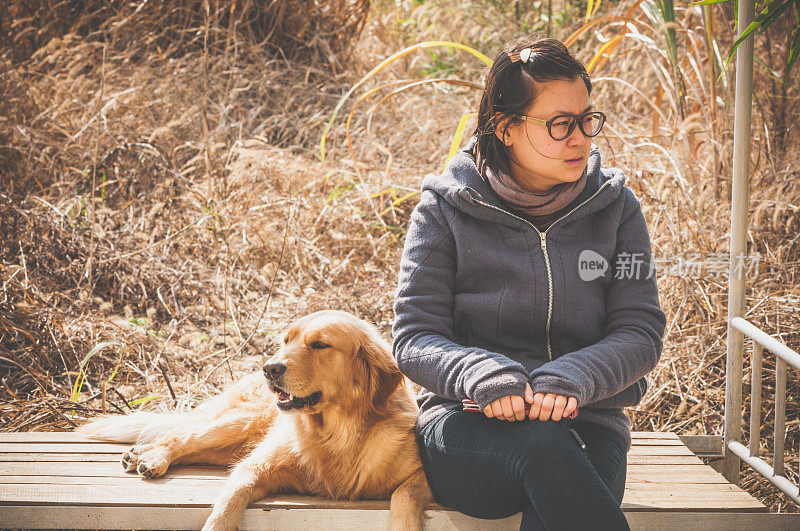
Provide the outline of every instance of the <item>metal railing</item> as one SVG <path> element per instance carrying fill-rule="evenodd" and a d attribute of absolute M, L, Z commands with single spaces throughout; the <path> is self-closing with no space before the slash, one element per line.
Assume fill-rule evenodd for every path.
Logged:
<path fill-rule="evenodd" d="M 784 344 L 745 320 L 745 277 L 742 263 L 747 254 L 749 186 L 754 35 L 750 34 L 741 44 L 736 53 L 736 78 L 734 118 L 733 172 L 731 206 L 730 268 L 729 281 L 726 373 L 724 450 L 723 474 L 728 481 L 738 485 L 740 474 L 740 460 L 746 463 L 774 484 L 795 502 L 800 504 L 800 488 L 784 477 L 785 418 L 787 363 L 800 370 L 800 356 Z M 777 356 L 776 369 L 774 447 L 773 467 L 759 457 L 762 377 L 762 356 L 764 348 Z M 743 343 L 745 335 L 753 340 L 751 396 L 750 440 L 748 449 L 739 441 L 742 431 Z M 740 35 L 754 19 L 755 11 L 754 0 L 738 0 L 737 25 Z"/>
<path fill-rule="evenodd" d="M 742 443 L 733 438 L 725 438 L 726 458 L 729 450 L 771 482 L 798 504 L 800 504 L 800 486 L 794 484 L 784 475 L 784 450 L 785 436 L 787 364 L 800 370 L 800 355 L 781 342 L 741 317 L 733 317 L 730 321 L 730 326 L 753 340 L 753 348 L 751 356 L 751 402 L 749 440 L 749 447 L 745 447 Z M 774 423 L 774 454 L 772 467 L 760 457 L 760 446 L 762 392 L 762 361 L 764 348 L 776 356 L 775 414 Z M 726 419 L 730 412 L 726 402 Z"/>

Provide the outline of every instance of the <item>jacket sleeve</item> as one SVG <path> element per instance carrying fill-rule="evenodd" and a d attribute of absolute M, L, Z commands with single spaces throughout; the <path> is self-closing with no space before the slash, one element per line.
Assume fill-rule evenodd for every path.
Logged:
<path fill-rule="evenodd" d="M 642 377 L 630 386 L 616 394 L 586 405 L 589 407 L 600 409 L 622 408 L 634 406 L 638 405 L 643 397 L 648 387 L 647 377 Z"/>
<path fill-rule="evenodd" d="M 660 306 L 649 235 L 639 201 L 631 190 L 625 186 L 626 197 L 617 234 L 617 242 L 610 270 L 612 274 L 606 293 L 606 325 L 603 339 L 592 345 L 563 355 L 543 365 L 532 372 L 532 390 L 536 393 L 553 393 L 576 397 L 579 406 L 592 404 L 602 400 L 601 407 L 630 400 L 625 393 L 613 400 L 603 400 L 625 391 L 657 366 L 662 350 L 662 339 L 666 325 L 666 317 Z"/>
<path fill-rule="evenodd" d="M 476 347 L 462 346 L 454 341 L 453 322 L 456 263 L 455 241 L 448 222 L 439 203 L 440 199 L 430 191 L 424 191 L 412 214 L 400 263 L 399 277 L 394 302 L 395 320 L 393 326 L 393 352 L 401 371 L 411 380 L 438 395 L 454 401 L 470 398 L 482 408 L 501 397 L 511 395 L 523 396 L 529 375 L 522 365 L 501 354 Z"/>

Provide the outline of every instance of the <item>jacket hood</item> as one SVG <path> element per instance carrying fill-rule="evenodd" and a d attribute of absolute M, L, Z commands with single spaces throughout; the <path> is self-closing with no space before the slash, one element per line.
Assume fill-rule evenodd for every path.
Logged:
<path fill-rule="evenodd" d="M 510 210 L 499 198 L 482 177 L 478 171 L 473 152 L 477 139 L 477 135 L 473 135 L 467 144 L 452 157 L 441 174 L 429 174 L 423 179 L 421 191 L 430 190 L 458 209 L 478 219 L 517 227 L 524 223 L 522 219 L 509 215 Z M 587 180 L 585 188 L 574 203 L 580 207 L 574 207 L 566 216 L 564 223 L 576 220 L 603 208 L 615 200 L 620 194 L 626 181 L 624 173 L 618 168 L 601 168 L 601 156 L 598 147 L 592 142 L 586 168 Z"/>

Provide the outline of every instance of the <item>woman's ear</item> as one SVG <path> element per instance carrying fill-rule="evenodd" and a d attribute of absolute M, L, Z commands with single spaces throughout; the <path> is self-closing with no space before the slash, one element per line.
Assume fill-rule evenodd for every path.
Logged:
<path fill-rule="evenodd" d="M 362 338 L 358 353 L 359 357 L 365 362 L 368 369 L 368 390 L 371 401 L 371 405 L 374 410 L 381 410 L 385 405 L 388 399 L 403 381 L 403 375 L 399 369 L 395 360 L 391 353 L 391 348 L 382 338 L 372 333 L 365 333 Z"/>
<path fill-rule="evenodd" d="M 504 144 L 508 146 L 511 140 L 510 137 L 510 127 L 508 123 L 511 119 L 508 117 L 504 117 L 499 119 L 494 129 L 494 133 L 497 138 Z"/>

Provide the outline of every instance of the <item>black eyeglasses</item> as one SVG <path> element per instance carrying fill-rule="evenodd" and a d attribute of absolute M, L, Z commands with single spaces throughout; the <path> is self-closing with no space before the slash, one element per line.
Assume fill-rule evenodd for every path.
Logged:
<path fill-rule="evenodd" d="M 607 117 L 601 111 L 589 111 L 578 116 L 562 115 L 558 115 L 548 120 L 544 120 L 532 117 L 526 115 L 522 115 L 526 120 L 542 124 L 547 126 L 550 136 L 555 140 L 561 140 L 565 139 L 571 135 L 577 125 L 585 136 L 592 137 L 596 136 L 601 130 Z"/>

